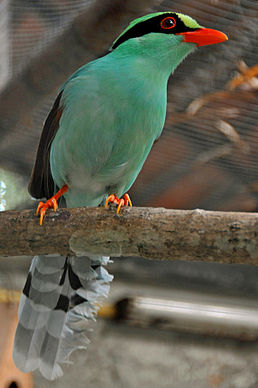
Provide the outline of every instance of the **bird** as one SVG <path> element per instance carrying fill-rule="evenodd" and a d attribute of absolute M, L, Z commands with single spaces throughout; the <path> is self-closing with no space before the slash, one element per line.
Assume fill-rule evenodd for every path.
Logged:
<path fill-rule="evenodd" d="M 46 212 L 50 207 L 56 211 L 59 197 L 63 196 L 67 207 L 98 206 L 116 204 L 119 213 L 121 206 L 131 205 L 131 200 L 127 193 L 138 175 L 154 143 L 160 137 L 164 124 L 166 115 L 168 79 L 184 58 L 198 47 L 223 42 L 229 38 L 222 32 L 201 26 L 192 17 L 176 12 L 169 11 L 152 13 L 133 20 L 115 40 L 107 54 L 80 67 L 63 85 L 44 124 L 29 185 L 29 193 L 36 199 L 50 198 L 45 202 L 40 202 L 37 211 L 42 225 Z M 86 334 L 91 322 L 95 320 L 97 313 L 97 302 L 107 296 L 112 278 L 104 266 L 109 262 L 109 257 L 89 255 L 78 256 L 42 255 L 33 258 L 26 283 L 23 290 L 18 311 L 19 319 L 14 342 L 13 356 L 16 366 L 24 372 L 39 370 L 46 379 L 53 380 L 63 375 L 62 363 L 68 362 L 70 354 L 76 349 L 86 347 L 89 341 Z"/>

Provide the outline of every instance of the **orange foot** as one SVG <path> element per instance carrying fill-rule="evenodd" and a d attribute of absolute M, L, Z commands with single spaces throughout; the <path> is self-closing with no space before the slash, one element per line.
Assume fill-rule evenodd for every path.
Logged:
<path fill-rule="evenodd" d="M 68 189 L 68 185 L 64 185 L 56 194 L 45 202 L 46 203 L 40 202 L 37 209 L 36 214 L 37 216 L 40 212 L 40 225 L 44 224 L 43 223 L 43 219 L 45 215 L 47 209 L 52 209 L 56 212 L 58 205 L 57 201 Z"/>
<path fill-rule="evenodd" d="M 118 205 L 117 210 L 117 215 L 119 212 L 121 207 L 124 206 L 132 206 L 132 203 L 130 198 L 128 194 L 124 194 L 124 197 L 119 199 L 116 195 L 112 194 L 110 195 L 109 195 L 105 202 L 105 207 L 106 209 L 109 203 L 114 203 Z"/>

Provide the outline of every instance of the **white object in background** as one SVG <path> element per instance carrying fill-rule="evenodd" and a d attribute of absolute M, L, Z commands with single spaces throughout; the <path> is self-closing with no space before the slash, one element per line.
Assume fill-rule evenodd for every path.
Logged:
<path fill-rule="evenodd" d="M 1 180 L 0 183 L 0 211 L 4 211 L 5 209 L 6 204 L 6 200 L 4 198 L 6 191 L 6 186 L 5 182 Z"/>

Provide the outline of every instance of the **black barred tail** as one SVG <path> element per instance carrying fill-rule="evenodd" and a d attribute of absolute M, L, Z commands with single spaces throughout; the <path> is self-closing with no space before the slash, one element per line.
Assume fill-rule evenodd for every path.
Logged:
<path fill-rule="evenodd" d="M 110 258 L 101 256 L 85 257 L 41 256 L 34 256 L 29 273 L 21 298 L 19 308 L 19 321 L 15 337 L 13 356 L 16 366 L 23 371 L 27 372 L 39 369 L 43 376 L 50 380 L 62 376 L 63 372 L 59 364 L 67 361 L 72 351 L 78 348 L 85 348 L 89 342 L 85 332 L 89 327 L 89 321 L 95 320 L 98 307 L 95 302 L 101 302 L 101 298 L 107 296 L 112 278 L 103 267 Z"/>

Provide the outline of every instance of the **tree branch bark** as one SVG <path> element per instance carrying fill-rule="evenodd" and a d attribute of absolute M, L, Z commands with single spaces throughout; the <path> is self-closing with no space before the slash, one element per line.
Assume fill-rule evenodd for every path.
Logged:
<path fill-rule="evenodd" d="M 118 216 L 113 209 L 91 208 L 59 209 L 56 213 L 48 210 L 43 226 L 39 226 L 39 220 L 32 210 L 0 212 L 0 255 L 10 256 L 44 254 L 80 254 L 84 253 L 117 256 L 139 256 L 151 259 L 185 260 L 258 265 L 258 213 L 233 213 L 198 210 L 169 210 L 161 208 L 133 208 L 123 208 Z"/>

